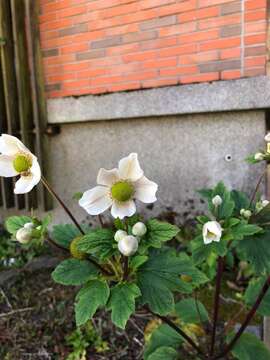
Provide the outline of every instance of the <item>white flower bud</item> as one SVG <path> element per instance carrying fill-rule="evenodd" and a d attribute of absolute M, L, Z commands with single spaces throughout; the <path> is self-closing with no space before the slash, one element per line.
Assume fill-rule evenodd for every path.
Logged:
<path fill-rule="evenodd" d="M 142 222 L 137 222 L 132 228 L 132 233 L 134 236 L 138 236 L 141 237 L 145 235 L 147 231 L 147 229 L 146 225 Z"/>
<path fill-rule="evenodd" d="M 127 232 L 123 230 L 117 230 L 114 236 L 115 241 L 118 242 L 123 238 L 127 236 Z"/>
<path fill-rule="evenodd" d="M 254 158 L 255 160 L 260 161 L 264 160 L 264 156 L 265 157 L 263 153 L 257 152 L 259 153 L 255 153 Z"/>
<path fill-rule="evenodd" d="M 213 241 L 218 242 L 220 241 L 222 234 L 222 230 L 223 230 L 220 224 L 216 221 L 210 221 L 206 223 L 205 223 L 203 227 L 203 239 L 205 244 L 209 244 L 213 242 Z"/>
<path fill-rule="evenodd" d="M 242 209 L 240 211 L 240 215 L 247 219 L 249 219 L 251 217 L 252 213 L 250 210 Z"/>
<path fill-rule="evenodd" d="M 26 244 L 30 242 L 32 238 L 32 230 L 23 227 L 18 230 L 16 234 L 16 240 L 21 243 L 24 244 Z"/>
<path fill-rule="evenodd" d="M 223 200 L 222 199 L 219 195 L 216 195 L 216 196 L 212 198 L 212 204 L 216 207 L 220 206 L 221 205 Z"/>
<path fill-rule="evenodd" d="M 262 203 L 262 207 L 266 207 L 269 203 L 269 201 L 267 200 L 262 200 L 261 205 Z"/>
<path fill-rule="evenodd" d="M 270 132 L 264 137 L 266 138 L 264 138 L 266 142 L 270 142 Z"/>
<path fill-rule="evenodd" d="M 123 254 L 125 256 L 130 256 L 136 253 L 136 252 L 138 248 L 138 241 L 136 237 L 132 236 L 125 236 L 125 237 L 121 239 L 118 243 L 118 248 L 122 255 Z"/>
<path fill-rule="evenodd" d="M 33 230 L 32 229 L 34 228 L 34 224 L 31 222 L 27 223 L 25 223 L 24 226 L 24 228 L 29 229 Z"/>

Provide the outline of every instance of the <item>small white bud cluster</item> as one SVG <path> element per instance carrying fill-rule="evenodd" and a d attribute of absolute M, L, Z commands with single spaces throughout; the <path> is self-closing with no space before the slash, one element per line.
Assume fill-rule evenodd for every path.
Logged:
<path fill-rule="evenodd" d="M 137 252 L 139 244 L 140 238 L 141 237 L 145 235 L 147 231 L 147 228 L 144 223 L 140 222 L 137 222 L 132 228 L 132 234 L 134 235 L 130 235 L 129 236 L 127 232 L 123 230 L 119 230 L 115 232 L 114 238 L 117 243 L 118 241 L 118 248 L 121 254 L 125 256 L 131 256 L 135 254 Z"/>
<path fill-rule="evenodd" d="M 260 211 L 269 204 L 269 201 L 265 199 L 266 200 L 262 200 L 256 203 L 256 211 L 258 212 Z"/>
<path fill-rule="evenodd" d="M 241 209 L 240 211 L 240 215 L 247 219 L 249 219 L 251 217 L 252 213 L 250 210 L 246 209 Z"/>
<path fill-rule="evenodd" d="M 34 224 L 32 223 L 26 223 L 23 227 L 18 230 L 16 234 L 16 240 L 22 244 L 26 244 L 30 242 L 32 238 L 32 231 L 34 227 Z"/>
<path fill-rule="evenodd" d="M 255 153 L 254 158 L 256 161 L 263 161 L 265 157 L 266 156 L 262 153 L 260 152 L 256 152 L 258 153 Z"/>
<path fill-rule="evenodd" d="M 216 207 L 220 206 L 221 205 L 223 201 L 221 197 L 222 196 L 217 195 L 216 196 L 212 198 L 212 204 Z"/>

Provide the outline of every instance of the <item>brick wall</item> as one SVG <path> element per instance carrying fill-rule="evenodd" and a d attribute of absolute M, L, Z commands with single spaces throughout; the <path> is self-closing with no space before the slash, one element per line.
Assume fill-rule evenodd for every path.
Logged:
<path fill-rule="evenodd" d="M 40 28 L 47 93 L 49 97 L 58 97 L 88 94 L 96 94 L 137 89 L 238 78 L 242 77 L 263 75 L 266 71 L 267 0 L 244 0 L 240 1 L 222 0 L 40 0 Z"/>

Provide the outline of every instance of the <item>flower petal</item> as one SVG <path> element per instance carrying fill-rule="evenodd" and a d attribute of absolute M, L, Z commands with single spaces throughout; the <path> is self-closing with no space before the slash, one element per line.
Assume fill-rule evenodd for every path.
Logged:
<path fill-rule="evenodd" d="M 11 156 L 4 155 L 0 155 L 0 176 L 7 177 L 12 177 L 18 175 L 18 172 L 14 169 L 13 164 L 13 157 Z"/>
<path fill-rule="evenodd" d="M 30 152 L 21 141 L 17 138 L 13 136 L 6 134 L 2 134 L 0 137 L 0 153 L 7 155 L 14 155 L 19 152 L 22 151 L 29 153 L 31 153 Z"/>
<path fill-rule="evenodd" d="M 123 219 L 124 217 L 128 217 L 133 216 L 136 211 L 136 209 L 135 202 L 132 200 L 125 202 L 113 202 L 112 208 L 111 209 L 111 213 L 114 218 L 118 218 Z"/>
<path fill-rule="evenodd" d="M 135 193 L 134 197 L 144 203 L 152 203 L 156 201 L 157 200 L 156 195 L 156 193 L 158 189 L 158 185 L 144 176 L 142 178 L 135 182 Z"/>
<path fill-rule="evenodd" d="M 85 192 L 84 193 L 82 197 L 79 201 L 79 205 L 84 208 L 87 213 L 91 215 L 96 215 L 100 214 L 109 208 L 112 204 L 112 199 L 110 198 L 109 191 L 108 187 L 101 186 L 97 186 Z"/>
<path fill-rule="evenodd" d="M 110 186 L 114 183 L 118 181 L 120 179 L 118 169 L 115 168 L 111 170 L 107 170 L 103 168 L 102 167 L 99 171 L 97 178 L 97 184 L 101 185 Z"/>
<path fill-rule="evenodd" d="M 129 156 L 124 158 L 119 161 L 119 174 L 121 179 L 135 181 L 139 179 L 143 176 L 143 171 L 140 166 L 138 159 L 138 155 L 135 153 L 131 153 Z"/>
<path fill-rule="evenodd" d="M 34 155 L 32 161 L 33 161 L 32 166 L 30 170 L 30 174 L 26 176 L 22 175 L 20 179 L 16 182 L 14 192 L 16 194 L 22 194 L 30 192 L 40 181 L 41 177 L 41 170 L 37 159 Z"/>

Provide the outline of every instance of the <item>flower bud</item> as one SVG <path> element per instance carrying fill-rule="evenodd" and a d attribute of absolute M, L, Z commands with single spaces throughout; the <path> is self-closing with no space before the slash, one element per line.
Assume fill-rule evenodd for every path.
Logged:
<path fill-rule="evenodd" d="M 264 138 L 266 142 L 270 142 L 270 132 L 264 137 L 266 138 Z"/>
<path fill-rule="evenodd" d="M 75 238 L 74 238 L 70 244 L 70 252 L 74 259 L 75 258 L 80 260 L 84 260 L 87 256 L 87 254 L 79 250 L 78 249 L 78 244 L 82 237 L 83 236 L 79 236 Z"/>
<path fill-rule="evenodd" d="M 220 224 L 216 221 L 210 221 L 206 223 L 205 223 L 203 227 L 203 239 L 205 244 L 209 244 L 213 242 L 213 241 L 218 242 L 220 241 L 222 234 L 222 230 L 223 230 Z"/>
<path fill-rule="evenodd" d="M 263 153 L 259 152 L 257 153 L 255 153 L 254 158 L 255 160 L 260 161 L 264 160 L 264 156 L 265 157 Z"/>
<path fill-rule="evenodd" d="M 141 237 L 145 235 L 147 231 L 147 229 L 146 225 L 142 222 L 137 222 L 132 228 L 132 233 L 134 236 L 138 236 Z"/>
<path fill-rule="evenodd" d="M 115 241 L 118 242 L 123 238 L 127 236 L 127 232 L 123 230 L 117 230 L 114 236 Z"/>
<path fill-rule="evenodd" d="M 138 241 L 136 237 L 132 236 L 125 236 L 125 237 L 121 239 L 118 243 L 118 248 L 121 253 L 125 256 L 130 256 L 136 253 L 136 252 L 138 248 Z"/>
<path fill-rule="evenodd" d="M 269 201 L 267 200 L 262 200 L 262 202 L 261 203 L 263 208 L 269 204 Z"/>
<path fill-rule="evenodd" d="M 223 200 L 222 199 L 219 195 L 216 195 L 216 196 L 212 198 L 212 204 L 216 207 L 220 206 L 221 205 Z"/>
<path fill-rule="evenodd" d="M 251 217 L 252 213 L 250 210 L 242 209 L 240 211 L 240 215 L 247 219 L 249 219 Z"/>
<path fill-rule="evenodd" d="M 23 227 L 19 229 L 16 234 L 16 240 L 21 243 L 24 244 L 26 244 L 30 242 L 32 238 L 32 230 Z"/>
<path fill-rule="evenodd" d="M 27 223 L 25 223 L 24 226 L 24 228 L 32 230 L 34 228 L 34 224 L 31 222 Z"/>

